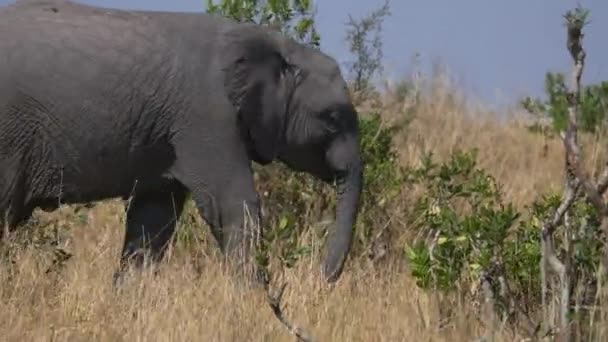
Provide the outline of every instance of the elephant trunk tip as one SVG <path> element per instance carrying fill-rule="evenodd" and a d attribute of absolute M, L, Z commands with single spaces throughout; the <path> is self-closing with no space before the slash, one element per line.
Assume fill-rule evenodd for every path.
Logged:
<path fill-rule="evenodd" d="M 323 273 L 325 279 L 327 283 L 335 283 L 339 279 L 343 272 L 344 265 L 346 258 L 346 254 L 339 259 L 335 259 L 327 260 L 324 266 Z"/>

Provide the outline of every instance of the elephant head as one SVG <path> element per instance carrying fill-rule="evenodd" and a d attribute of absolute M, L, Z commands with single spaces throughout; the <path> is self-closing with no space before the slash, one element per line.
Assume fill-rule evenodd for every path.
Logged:
<path fill-rule="evenodd" d="M 324 268 L 324 275 L 328 281 L 333 282 L 339 278 L 351 246 L 363 183 L 359 136 L 358 115 L 351 101 L 346 83 L 335 60 L 318 50 L 298 43 L 278 33 L 267 31 L 253 24 L 245 24 L 227 34 L 224 58 L 225 85 L 229 98 L 237 109 L 242 136 L 246 139 L 251 158 L 262 165 L 278 159 L 293 170 L 307 172 L 326 182 L 336 182 L 338 198 L 335 227 L 330 234 Z"/>

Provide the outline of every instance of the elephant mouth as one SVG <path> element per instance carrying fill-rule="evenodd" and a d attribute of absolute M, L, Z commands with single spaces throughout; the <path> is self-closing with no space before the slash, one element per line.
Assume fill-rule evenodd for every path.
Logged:
<path fill-rule="evenodd" d="M 312 175 L 316 178 L 328 184 L 333 184 L 336 179 L 339 178 L 339 173 L 328 166 L 326 160 L 319 156 L 323 156 L 326 149 L 322 145 L 312 147 L 302 146 L 292 146 L 285 148 L 279 156 L 279 160 L 291 169 L 295 171 L 308 173 Z"/>

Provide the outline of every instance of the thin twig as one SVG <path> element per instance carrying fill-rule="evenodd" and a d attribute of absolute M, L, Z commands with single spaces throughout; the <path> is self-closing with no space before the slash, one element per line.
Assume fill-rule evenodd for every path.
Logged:
<path fill-rule="evenodd" d="M 44 273 L 47 274 L 58 270 L 64 266 L 65 262 L 67 262 L 70 258 L 74 257 L 72 253 L 67 252 L 61 248 L 57 248 L 53 251 L 55 256 L 51 264 Z"/>
<path fill-rule="evenodd" d="M 484 297 L 484 302 L 483 309 L 486 322 L 485 321 L 486 326 L 489 331 L 490 341 L 494 341 L 495 329 L 496 322 L 495 307 L 495 298 L 494 292 L 491 285 L 491 280 L 490 275 L 485 273 L 481 277 L 481 285 Z"/>
<path fill-rule="evenodd" d="M 299 340 L 297 341 L 309 342 L 314 341 L 310 335 L 302 330 L 301 328 L 297 327 L 289 321 L 282 311 L 281 304 L 283 294 L 287 284 L 285 281 L 276 294 L 272 295 L 269 289 L 268 285 L 266 285 L 267 301 L 273 312 L 275 316 L 288 330 L 292 334 Z"/>
<path fill-rule="evenodd" d="M 244 223 L 245 231 L 251 234 L 251 239 L 245 243 L 250 243 L 249 247 L 243 256 L 247 258 L 242 262 L 248 267 L 253 267 L 249 271 L 257 273 L 258 278 L 262 283 L 266 295 L 266 299 L 275 316 L 288 330 L 292 334 L 296 337 L 298 341 L 307 342 L 315 341 L 311 337 L 300 328 L 291 323 L 283 313 L 281 306 L 282 296 L 288 283 L 284 283 L 276 294 L 272 294 L 270 288 L 270 277 L 269 270 L 262 264 L 250 262 L 259 260 L 250 260 L 252 248 L 257 252 L 264 252 L 262 247 L 263 237 L 261 227 L 261 211 L 253 212 L 245 202 L 244 204 Z"/>

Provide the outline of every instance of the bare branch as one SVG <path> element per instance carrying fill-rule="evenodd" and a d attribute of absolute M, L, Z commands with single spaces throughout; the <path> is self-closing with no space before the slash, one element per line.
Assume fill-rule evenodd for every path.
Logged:
<path fill-rule="evenodd" d="M 575 181 L 574 187 L 566 187 L 564 197 L 560 205 L 557 209 L 553 217 L 550 221 L 546 222 L 543 228 L 543 233 L 552 234 L 557 227 L 561 224 L 564 216 L 567 211 L 574 202 L 580 186 L 578 181 Z"/>
<path fill-rule="evenodd" d="M 491 337 L 490 340 L 494 340 L 494 336 L 496 327 L 495 302 L 495 297 L 493 289 L 492 290 L 490 275 L 484 272 L 481 278 L 481 285 L 484 296 L 483 311 L 484 311 L 485 323 Z"/>
<path fill-rule="evenodd" d="M 544 223 L 542 234 L 542 258 L 541 265 L 542 287 L 542 297 L 545 325 L 549 325 L 549 316 L 547 310 L 547 301 L 546 297 L 547 289 L 547 264 L 559 276 L 561 296 L 560 301 L 559 338 L 563 341 L 568 341 L 571 337 L 569 322 L 570 288 L 569 263 L 563 263 L 556 255 L 553 244 L 552 237 L 555 230 L 574 201 L 578 193 L 580 187 L 582 187 L 589 201 L 595 206 L 602 218 L 602 227 L 608 233 L 608 210 L 601 199 L 601 195 L 597 188 L 590 180 L 580 162 L 580 152 L 577 135 L 579 110 L 580 82 L 584 66 L 585 52 L 582 46 L 582 29 L 586 22 L 587 12 L 578 7 L 575 12 L 568 11 L 565 17 L 567 21 L 567 47 L 574 61 L 571 86 L 566 95 L 568 103 L 568 125 L 565 133 L 562 137 L 565 150 L 565 166 L 566 184 L 562 201 L 551 221 Z M 598 184 L 608 183 L 608 171 L 604 171 Z"/>
<path fill-rule="evenodd" d="M 252 233 L 252 238 L 248 241 L 252 245 L 244 252 L 246 259 L 242 264 L 254 268 L 247 270 L 244 266 L 243 269 L 247 271 L 251 271 L 255 272 L 262 284 L 265 291 L 267 301 L 275 316 L 288 330 L 289 332 L 297 337 L 298 341 L 307 342 L 314 341 L 310 336 L 301 329 L 292 324 L 283 313 L 281 306 L 282 296 L 288 283 L 284 283 L 276 294 L 271 294 L 270 285 L 270 277 L 269 270 L 259 258 L 266 259 L 265 250 L 263 247 L 264 240 L 261 231 L 260 220 L 261 222 L 261 211 L 257 211 L 254 216 L 245 202 L 244 204 L 244 226 L 247 227 L 246 231 Z M 251 249 L 255 249 L 257 258 L 250 260 Z M 255 261 L 254 263 L 248 261 Z"/>
<path fill-rule="evenodd" d="M 547 264 L 557 274 L 560 280 L 562 308 L 560 318 L 560 333 L 563 332 L 568 323 L 568 319 L 567 315 L 569 300 L 569 283 L 567 275 L 568 271 L 565 264 L 561 262 L 555 253 L 552 238 L 554 232 L 561 222 L 566 212 L 574 202 L 579 186 L 578 182 L 566 182 L 566 187 L 564 196 L 560 205 L 551 220 L 545 223 L 542 232 L 542 244 L 541 277 L 542 283 L 541 292 L 541 297 L 544 315 L 543 320 L 546 330 L 550 330 L 547 308 L 547 285 L 548 281 L 547 274 Z"/>
<path fill-rule="evenodd" d="M 271 295 L 268 284 L 266 284 L 267 301 L 273 312 L 275 316 L 288 330 L 292 334 L 299 340 L 297 341 L 310 342 L 315 340 L 312 337 L 301 329 L 292 324 L 283 313 L 281 306 L 282 297 L 287 284 L 285 281 L 278 291 L 275 295 Z"/>
<path fill-rule="evenodd" d="M 571 55 L 574 60 L 575 66 L 573 71 L 571 84 L 566 95 L 568 103 L 569 127 L 572 126 L 576 129 L 578 114 L 581 87 L 580 82 L 585 63 L 586 53 L 582 45 L 582 40 L 584 36 L 582 32 L 582 28 L 586 23 L 586 19 L 588 12 L 578 7 L 575 13 L 569 12 L 566 15 L 568 30 L 568 41 L 567 45 Z M 568 160 L 572 167 L 575 174 L 582 186 L 588 199 L 596 209 L 601 219 L 600 230 L 608 237 L 608 207 L 603 201 L 602 196 L 608 186 L 608 165 L 603 171 L 600 176 L 596 185 L 593 184 L 589 176 L 580 163 L 580 150 L 574 139 L 565 139 L 566 147 L 568 150 Z M 604 255 L 604 263 L 608 261 Z"/>

